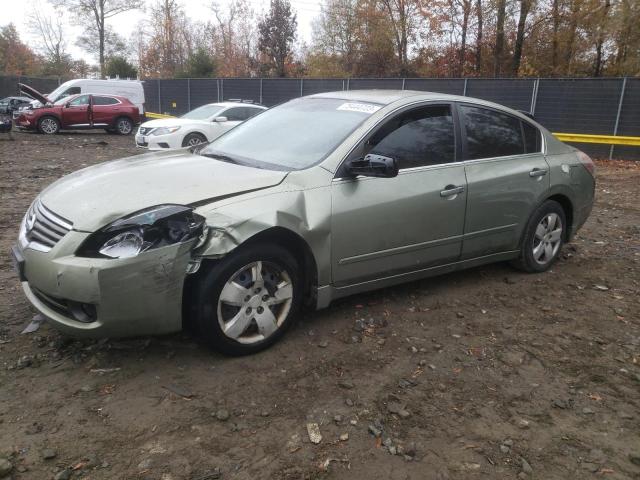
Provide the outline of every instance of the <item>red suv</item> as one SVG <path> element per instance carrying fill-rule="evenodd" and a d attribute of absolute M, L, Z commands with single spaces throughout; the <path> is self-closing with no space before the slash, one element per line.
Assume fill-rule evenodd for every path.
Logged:
<path fill-rule="evenodd" d="M 81 94 L 64 97 L 53 104 L 43 95 L 33 89 L 29 88 L 28 94 L 44 105 L 40 107 L 20 110 L 15 120 L 16 125 L 20 128 L 39 131 L 46 134 L 55 134 L 64 129 L 103 129 L 123 135 L 128 135 L 134 130 L 134 126 L 140 122 L 139 108 L 124 97 L 104 94 Z M 23 92 L 28 93 L 24 88 Z"/>

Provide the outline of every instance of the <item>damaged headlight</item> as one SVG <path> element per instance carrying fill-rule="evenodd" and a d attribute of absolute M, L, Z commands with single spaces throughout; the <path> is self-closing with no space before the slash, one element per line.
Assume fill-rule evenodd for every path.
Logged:
<path fill-rule="evenodd" d="M 77 253 L 79 256 L 92 257 L 129 258 L 148 250 L 174 244 L 182 243 L 203 236 L 205 227 L 205 219 L 199 215 L 195 214 L 190 207 L 179 205 L 160 205 L 133 214 L 115 221 L 93 234 L 82 244 Z"/>

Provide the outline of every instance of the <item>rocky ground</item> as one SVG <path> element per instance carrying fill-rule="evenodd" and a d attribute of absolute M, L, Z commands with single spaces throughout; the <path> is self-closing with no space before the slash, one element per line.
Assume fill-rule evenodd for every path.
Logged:
<path fill-rule="evenodd" d="M 77 341 L 60 335 L 45 324 L 33 333 L 20 334 L 35 314 L 23 296 L 7 253 L 14 240 L 21 217 L 34 197 L 49 182 L 82 166 L 137 153 L 132 139 L 97 133 L 64 134 L 52 137 L 17 132 L 14 142 L 0 139 L 0 378 L 0 478 L 29 479 L 329 479 L 571 478 L 640 479 L 640 163 L 598 163 L 597 203 L 591 218 L 550 273 L 525 275 L 502 263 L 345 299 L 323 311 L 307 314 L 282 342 L 260 355 L 230 359 L 211 352 L 187 335 L 127 340 Z"/>

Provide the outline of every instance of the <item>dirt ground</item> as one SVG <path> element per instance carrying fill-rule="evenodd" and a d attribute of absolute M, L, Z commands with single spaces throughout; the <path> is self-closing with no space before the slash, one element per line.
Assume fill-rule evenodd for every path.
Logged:
<path fill-rule="evenodd" d="M 41 480 L 75 478 L 96 479 L 393 479 L 526 478 L 549 479 L 588 478 L 640 478 L 640 163 L 598 163 L 597 204 L 589 221 L 550 273 L 525 275 L 502 263 L 344 299 L 323 311 L 306 314 L 281 342 L 263 354 L 231 359 L 211 352 L 186 334 L 129 340 L 79 341 L 63 337 L 46 324 L 34 333 L 20 334 L 36 313 L 23 296 L 7 254 L 27 206 L 42 188 L 59 177 L 83 166 L 138 153 L 131 139 L 99 133 L 64 134 L 53 137 L 14 132 L 15 141 L 0 140 L 0 419 L 0 473 L 11 468 L 7 478 Z M 307 423 L 317 423 L 323 439 L 318 445 L 309 442 Z"/>

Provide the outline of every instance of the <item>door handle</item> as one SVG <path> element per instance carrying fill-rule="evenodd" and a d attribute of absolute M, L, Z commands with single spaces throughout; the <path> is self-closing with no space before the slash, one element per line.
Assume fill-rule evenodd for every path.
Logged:
<path fill-rule="evenodd" d="M 461 186 L 447 185 L 444 190 L 440 191 L 440 196 L 444 198 L 453 196 L 461 193 L 465 190 L 464 186 Z"/>
<path fill-rule="evenodd" d="M 543 169 L 535 168 L 529 172 L 529 176 L 532 177 L 539 177 L 543 176 L 547 174 L 547 169 Z"/>

